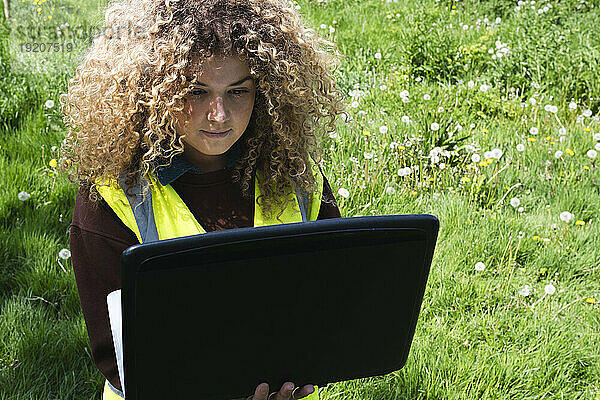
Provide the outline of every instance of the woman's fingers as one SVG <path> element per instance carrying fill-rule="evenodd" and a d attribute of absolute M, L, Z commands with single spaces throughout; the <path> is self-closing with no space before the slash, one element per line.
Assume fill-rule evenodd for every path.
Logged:
<path fill-rule="evenodd" d="M 306 385 L 301 388 L 296 388 L 293 393 L 292 399 L 295 400 L 301 399 L 308 396 L 310 394 L 314 392 L 315 390 L 313 385 Z"/>
<path fill-rule="evenodd" d="M 263 383 L 259 384 L 255 390 L 255 391 L 254 395 L 249 397 L 248 400 L 267 400 L 268 395 L 269 391 L 269 385 L 266 383 Z"/>
<path fill-rule="evenodd" d="M 295 387 L 295 384 L 291 382 L 285 382 L 282 386 L 279 392 L 275 393 L 273 393 L 269 396 L 269 400 L 289 400 L 291 399 L 291 395 Z"/>

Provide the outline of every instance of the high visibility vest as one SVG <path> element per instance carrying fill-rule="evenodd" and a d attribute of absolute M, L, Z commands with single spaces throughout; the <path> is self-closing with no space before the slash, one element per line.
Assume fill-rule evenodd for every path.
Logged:
<path fill-rule="evenodd" d="M 135 201 L 132 197 L 126 195 L 123 174 L 117 182 L 97 181 L 97 191 L 125 225 L 135 233 L 139 242 L 143 243 L 205 233 L 205 229 L 200 225 L 185 203 L 170 185 L 163 186 L 153 174 L 149 173 L 145 178 L 139 179 L 137 184 L 129 191 L 136 195 Z M 313 221 L 318 217 L 321 201 L 323 182 L 323 178 L 318 167 L 311 159 L 310 164 L 319 191 L 311 196 L 299 190 L 291 191 L 289 199 L 283 212 L 279 218 L 285 223 Z M 271 218 L 266 217 L 257 201 L 260 192 L 258 182 L 255 177 L 254 227 L 281 224 L 277 218 L 278 212 Z M 118 400 L 124 398 L 124 393 L 113 387 L 106 379 L 103 396 L 103 400 Z M 310 400 L 319 400 L 318 387 L 315 385 L 315 391 L 303 399 Z M 146 195 L 146 199 L 142 203 L 142 187 L 148 184 L 150 180 L 150 189 Z M 269 390 L 279 390 L 273 388 Z"/>

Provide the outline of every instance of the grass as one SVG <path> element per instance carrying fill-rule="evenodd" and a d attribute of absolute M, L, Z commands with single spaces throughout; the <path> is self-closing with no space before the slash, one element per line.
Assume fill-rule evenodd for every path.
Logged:
<path fill-rule="evenodd" d="M 346 95 L 349 119 L 338 122 L 337 135 L 322 143 L 327 155 L 325 170 L 344 216 L 426 213 L 439 217 L 440 232 L 420 316 L 408 361 L 402 370 L 383 376 L 333 383 L 322 389 L 322 399 L 600 399 L 600 256 L 598 146 L 600 97 L 599 6 L 598 1 L 541 2 L 519 6 L 513 1 L 406 1 L 299 1 L 305 21 L 322 35 L 336 41 L 345 58 L 335 73 Z M 59 259 L 58 252 L 68 246 L 68 230 L 77 190 L 50 165 L 66 132 L 56 105 L 98 27 L 105 2 L 46 1 L 40 5 L 28 1 L 11 4 L 12 29 L 0 54 L 7 76 L 3 76 L 3 117 L 0 129 L 0 393 L 1 399 L 100 399 L 104 379 L 93 363 L 70 260 Z M 29 41 L 57 41 L 74 44 L 71 52 L 23 53 L 19 46 Z M 568 223 L 559 218 L 565 210 L 574 215 Z M 23 191 L 31 196 L 23 202 L 17 195 Z M 479 261 L 486 266 L 481 272 L 474 267 Z M 545 293 L 550 284 L 557 290 L 553 294 Z M 47 100 L 54 100 L 54 107 L 46 108 Z M 556 113 L 544 109 L 556 105 Z"/>

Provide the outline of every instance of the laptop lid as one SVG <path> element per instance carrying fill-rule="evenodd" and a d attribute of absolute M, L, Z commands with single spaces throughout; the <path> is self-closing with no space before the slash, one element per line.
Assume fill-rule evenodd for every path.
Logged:
<path fill-rule="evenodd" d="M 131 246 L 122 253 L 122 310 L 125 392 L 128 400 L 176 398 L 225 400 L 249 396 L 262 381 L 275 390 L 288 380 L 299 386 L 310 384 L 324 386 L 328 383 L 386 374 L 401 369 L 407 360 L 419 313 L 439 228 L 437 217 L 430 215 L 385 215 L 321 220 L 317 221 L 221 231 Z"/>

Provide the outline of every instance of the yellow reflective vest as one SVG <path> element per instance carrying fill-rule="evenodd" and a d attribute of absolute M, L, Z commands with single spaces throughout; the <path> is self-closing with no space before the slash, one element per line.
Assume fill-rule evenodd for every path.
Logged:
<path fill-rule="evenodd" d="M 117 182 L 97 181 L 97 191 L 125 225 L 134 232 L 140 243 L 149 242 L 206 233 L 205 229 L 200 225 L 184 202 L 170 185 L 163 186 L 153 174 L 149 173 L 144 179 L 140 179 L 137 185 L 130 191 L 136 195 L 135 200 L 124 192 L 125 186 L 122 177 Z M 321 203 L 323 178 L 317 165 L 310 159 L 311 168 L 317 184 L 318 192 L 311 195 L 307 195 L 299 190 L 291 193 L 285 209 L 279 218 L 285 223 L 312 221 L 317 219 Z M 269 219 L 263 213 L 261 207 L 256 200 L 260 194 L 258 180 L 255 178 L 254 226 L 276 225 L 282 223 L 275 217 Z M 124 393 L 113 387 L 106 379 L 103 396 L 103 400 L 118 400 L 124 398 Z M 315 391 L 303 399 L 310 400 L 319 400 L 318 387 L 315 385 Z M 150 185 L 145 201 L 142 203 L 142 185 Z"/>

